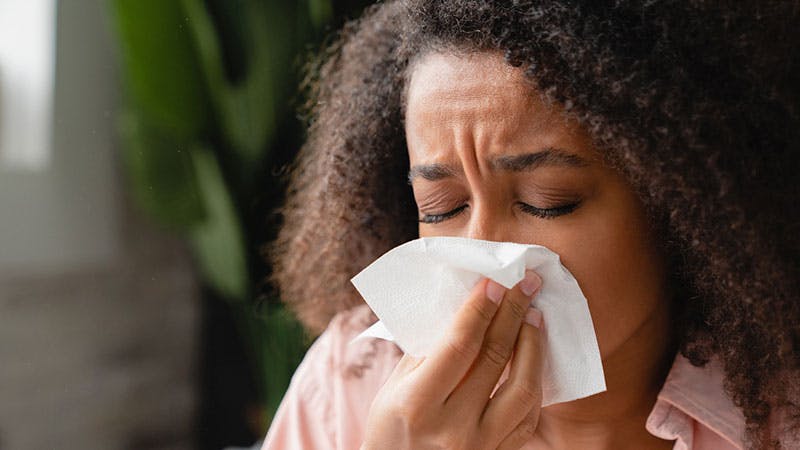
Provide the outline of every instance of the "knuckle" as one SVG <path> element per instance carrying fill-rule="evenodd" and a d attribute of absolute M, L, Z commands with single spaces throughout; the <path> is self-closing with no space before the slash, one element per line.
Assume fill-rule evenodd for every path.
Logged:
<path fill-rule="evenodd" d="M 389 415 L 399 419 L 399 423 L 403 424 L 409 429 L 415 429 L 418 425 L 423 424 L 425 420 L 424 413 L 426 409 L 419 403 L 412 401 L 399 401 L 392 404 L 388 407 Z"/>
<path fill-rule="evenodd" d="M 542 396 L 541 389 L 523 382 L 515 382 L 513 386 L 515 393 L 515 398 L 526 407 L 534 406 L 538 407 L 541 403 Z"/>
<path fill-rule="evenodd" d="M 483 351 L 484 359 L 493 365 L 500 368 L 504 367 L 511 355 L 511 349 L 507 346 L 497 342 L 488 342 Z"/>
<path fill-rule="evenodd" d="M 463 432 L 460 430 L 453 429 L 449 429 L 440 434 L 438 440 L 437 438 L 438 443 L 437 447 L 444 449 L 461 449 L 466 448 L 463 439 Z"/>
<path fill-rule="evenodd" d="M 511 314 L 514 318 L 518 320 L 522 320 L 527 312 L 528 305 L 526 302 L 524 305 L 519 303 L 518 301 L 508 301 L 507 304 Z"/>
<path fill-rule="evenodd" d="M 460 357 L 471 360 L 479 350 L 480 343 L 469 337 L 459 338 L 449 340 L 447 344 L 451 351 Z"/>
<path fill-rule="evenodd" d="M 487 301 L 471 301 L 467 303 L 472 310 L 473 310 L 482 321 L 484 323 L 490 323 L 494 315 L 494 311 L 490 308 Z"/>
<path fill-rule="evenodd" d="M 518 426 L 518 432 L 522 441 L 527 441 L 535 435 L 538 425 L 538 415 L 528 415 Z"/>

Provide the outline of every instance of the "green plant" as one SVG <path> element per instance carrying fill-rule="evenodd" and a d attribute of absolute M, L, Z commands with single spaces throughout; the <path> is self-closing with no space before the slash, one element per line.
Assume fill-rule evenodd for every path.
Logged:
<path fill-rule="evenodd" d="M 318 42 L 326 25 L 339 13 L 356 11 L 366 2 L 336 6 L 329 0 L 284 1 L 262 0 L 108 0 L 118 37 L 126 92 L 125 108 L 118 117 L 124 164 L 136 203 L 153 219 L 187 238 L 204 281 L 221 297 L 229 302 L 249 351 L 268 421 L 278 404 L 293 372 L 308 345 L 301 326 L 273 298 L 259 315 L 253 312 L 256 281 L 265 275 L 257 250 L 266 235 L 264 217 L 280 198 L 271 198 L 255 209 L 251 200 L 267 191 L 280 192 L 274 177 L 266 176 L 275 168 L 278 142 L 298 142 L 300 133 L 290 102 L 299 83 L 296 60 L 312 42 Z"/>

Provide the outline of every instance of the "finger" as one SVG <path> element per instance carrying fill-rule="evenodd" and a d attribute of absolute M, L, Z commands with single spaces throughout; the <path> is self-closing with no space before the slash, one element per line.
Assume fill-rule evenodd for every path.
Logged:
<path fill-rule="evenodd" d="M 480 349 L 485 333 L 506 293 L 506 289 L 495 282 L 485 279 L 476 284 L 466 302 L 458 311 L 441 344 L 425 360 L 414 373 L 419 376 L 420 382 L 419 389 L 423 391 L 428 390 L 428 394 L 438 393 L 443 402 L 458 384 L 469 369 Z"/>
<path fill-rule="evenodd" d="M 478 355 L 467 376 L 448 401 L 460 405 L 467 403 L 473 403 L 477 400 L 482 401 L 485 406 L 512 354 L 520 329 L 521 325 L 530 306 L 532 298 L 542 283 L 541 279 L 534 271 L 527 271 L 524 279 L 508 292 L 495 317 L 489 327 Z"/>
<path fill-rule="evenodd" d="M 534 407 L 526 416 L 500 444 L 497 448 L 497 450 L 518 450 L 531 441 L 535 434 L 538 424 L 540 412 L 540 408 Z"/>
<path fill-rule="evenodd" d="M 525 323 L 521 329 L 517 340 L 509 377 L 490 400 L 481 420 L 481 426 L 490 435 L 508 436 L 508 442 L 516 442 L 521 439 L 529 439 L 538 421 L 542 398 L 541 381 L 542 357 L 542 332 L 543 324 L 541 312 L 531 306 L 525 316 Z M 519 448 L 511 446 L 508 448 Z"/>
<path fill-rule="evenodd" d="M 423 362 L 424 358 L 414 357 L 408 354 L 404 354 L 391 374 L 389 380 L 398 377 L 403 377 L 414 370 Z"/>

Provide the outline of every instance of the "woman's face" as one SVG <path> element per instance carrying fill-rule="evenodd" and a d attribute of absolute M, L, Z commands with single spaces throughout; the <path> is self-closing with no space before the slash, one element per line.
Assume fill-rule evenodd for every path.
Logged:
<path fill-rule="evenodd" d="M 452 236 L 543 245 L 559 254 L 564 265 L 575 276 L 589 302 L 601 352 L 605 359 L 643 329 L 653 317 L 664 314 L 664 263 L 650 235 L 642 205 L 622 175 L 603 165 L 586 132 L 575 122 L 566 120 L 558 106 L 549 107 L 527 83 L 521 71 L 506 64 L 500 54 L 486 53 L 463 55 L 431 53 L 417 61 L 410 76 L 406 113 L 406 133 L 411 170 L 409 174 L 418 208 L 420 236 Z"/>

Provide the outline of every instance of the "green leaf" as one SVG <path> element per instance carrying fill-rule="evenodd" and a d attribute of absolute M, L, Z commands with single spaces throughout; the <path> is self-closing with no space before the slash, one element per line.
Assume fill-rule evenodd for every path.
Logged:
<path fill-rule="evenodd" d="M 153 122 L 159 123 L 163 129 L 169 130 L 182 139 L 189 139 L 204 132 L 210 117 L 209 100 L 192 34 L 187 22 L 187 17 L 180 2 L 172 0 L 111 0 L 111 9 L 119 36 L 124 72 L 130 95 L 138 110 Z"/>
<path fill-rule="evenodd" d="M 308 0 L 309 13 L 312 24 L 316 29 L 320 29 L 331 20 L 333 13 L 333 8 L 330 0 Z"/>
<path fill-rule="evenodd" d="M 249 278 L 246 259 L 245 240 L 240 220 L 214 154 L 207 148 L 196 146 L 191 153 L 202 199 L 206 210 L 206 220 L 191 230 L 190 237 L 199 267 L 205 278 L 221 295 L 230 300 L 243 301 L 249 297 Z"/>
<path fill-rule="evenodd" d="M 242 304 L 240 319 L 241 327 L 253 353 L 250 357 L 256 365 L 259 383 L 259 395 L 268 415 L 269 420 L 277 409 L 295 370 L 300 363 L 311 342 L 302 325 L 284 306 L 273 299 L 273 303 L 264 311 L 255 312 L 250 306 Z M 265 423 L 265 431 L 270 423 Z"/>
<path fill-rule="evenodd" d="M 202 202 L 188 145 L 176 139 L 171 133 L 165 132 L 154 125 L 145 123 L 141 116 L 131 111 L 127 111 L 119 115 L 118 126 L 122 142 L 122 156 L 134 198 L 139 206 L 148 214 L 163 225 L 180 230 L 187 230 L 203 220 L 205 216 Z"/>
<path fill-rule="evenodd" d="M 302 326 L 289 311 L 282 307 L 273 312 L 259 321 L 263 337 L 260 359 L 267 409 L 271 416 L 275 413 L 291 380 L 292 375 L 299 364 L 309 345 L 309 339 Z"/>
<path fill-rule="evenodd" d="M 291 21 L 286 19 L 291 16 L 291 10 L 282 2 L 271 2 L 269 8 L 264 1 L 242 1 L 242 8 L 234 8 L 241 13 L 237 21 L 243 29 L 244 41 L 249 45 L 245 50 L 247 56 L 246 72 L 242 80 L 235 84 L 226 78 L 220 40 L 215 32 L 213 21 L 201 0 L 182 0 L 195 38 L 203 70 L 224 136 L 240 159 L 242 167 L 251 167 L 267 155 L 268 146 L 277 128 L 279 119 L 278 113 L 285 108 L 292 74 L 289 70 L 293 54 Z"/>

